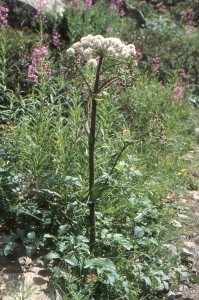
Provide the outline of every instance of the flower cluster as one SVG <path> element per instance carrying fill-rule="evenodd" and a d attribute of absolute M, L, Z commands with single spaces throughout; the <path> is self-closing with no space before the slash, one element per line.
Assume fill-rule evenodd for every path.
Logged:
<path fill-rule="evenodd" d="M 7 21 L 8 15 L 8 10 L 9 12 L 8 8 L 7 8 L 4 6 L 0 6 L 0 27 L 1 29 L 7 27 L 5 28 L 9 27 L 8 24 L 8 19 Z"/>
<path fill-rule="evenodd" d="M 37 15 L 35 15 L 35 18 L 38 18 L 39 16 L 42 17 L 42 21 L 45 22 L 46 22 L 46 17 L 45 12 L 48 5 L 48 0 L 38 0 L 38 4 L 36 8 L 37 12 Z"/>
<path fill-rule="evenodd" d="M 166 11 L 166 6 L 161 2 L 156 5 L 156 6 L 159 12 L 164 14 Z"/>
<path fill-rule="evenodd" d="M 180 85 L 176 85 L 174 89 L 174 99 L 182 99 L 183 97 L 183 87 Z"/>
<path fill-rule="evenodd" d="M 85 37 L 84 37 L 78 42 L 72 45 L 73 46 L 66 51 L 67 56 L 73 57 L 77 57 L 81 55 L 83 57 L 87 60 L 87 64 L 91 66 L 97 65 L 97 60 L 99 56 L 104 57 L 108 57 L 124 61 L 130 61 L 131 59 L 135 60 L 136 51 L 135 50 L 135 46 L 132 44 L 126 45 L 122 43 L 120 39 L 112 37 L 104 38 L 104 37 L 100 35 L 92 36 L 94 35 L 89 35 Z"/>
<path fill-rule="evenodd" d="M 35 49 L 33 53 L 32 54 L 32 63 L 28 68 L 28 76 L 27 81 L 31 81 L 38 82 L 39 78 L 43 77 L 43 75 L 49 75 L 51 74 L 51 70 L 49 67 L 50 62 L 46 60 L 46 55 L 47 57 L 49 53 L 47 48 L 43 46 L 38 49 Z"/>
<path fill-rule="evenodd" d="M 53 32 L 53 42 L 54 46 L 58 48 L 59 47 L 60 47 L 62 43 L 61 43 L 60 39 L 60 35 L 56 30 L 56 28 Z"/>
<path fill-rule="evenodd" d="M 152 61 L 154 66 L 154 71 L 156 75 L 160 76 L 160 58 L 156 55 L 153 59 Z"/>

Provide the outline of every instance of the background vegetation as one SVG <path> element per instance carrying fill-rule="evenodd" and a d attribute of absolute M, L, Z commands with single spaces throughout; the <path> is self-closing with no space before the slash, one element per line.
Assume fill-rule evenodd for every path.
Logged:
<path fill-rule="evenodd" d="M 55 285 L 62 292 L 64 299 L 157 299 L 167 294 L 170 288 L 174 289 L 182 276 L 191 281 L 191 273 L 180 255 L 171 254 L 170 245 L 176 242 L 177 234 L 171 222 L 179 208 L 175 205 L 170 196 L 187 189 L 197 189 L 196 181 L 190 176 L 188 163 L 184 158 L 186 153 L 194 149 L 197 139 L 194 129 L 198 122 L 198 73 L 199 69 L 197 3 L 193 1 L 128 1 L 132 5 L 142 11 L 146 19 L 146 26 L 139 29 L 135 20 L 128 17 L 121 18 L 121 1 L 106 3 L 98 0 L 92 7 L 88 2 L 74 1 L 67 1 L 67 7 L 63 18 L 49 15 L 45 19 L 43 11 L 38 9 L 35 29 L 26 26 L 19 30 L 9 26 L 9 12 L 1 4 L 0 59 L 0 164 L 0 223 L 5 230 L 1 240 L 6 244 L 2 251 L 6 256 L 20 243 L 24 244 L 28 256 L 33 257 L 36 252 L 45 251 L 44 261 L 53 260 L 52 279 Z M 85 126 L 88 115 L 88 91 L 77 68 L 71 63 L 66 54 L 67 48 L 88 34 L 118 37 L 125 43 L 135 45 L 138 70 L 131 85 L 118 85 L 113 83 L 107 91 L 106 98 L 102 98 L 97 101 L 97 122 L 100 127 L 95 149 L 96 211 L 96 242 L 91 252 L 89 245 L 89 202 L 88 137 Z M 125 149 L 111 173 L 117 157 L 123 147 L 129 141 L 135 141 Z M 92 82 L 92 72 L 83 65 L 85 77 Z M 158 293 L 158 288 L 162 283 L 163 289 Z M 117 70 L 111 70 L 113 75 L 117 75 Z M 126 83 L 130 77 L 125 76 Z"/>

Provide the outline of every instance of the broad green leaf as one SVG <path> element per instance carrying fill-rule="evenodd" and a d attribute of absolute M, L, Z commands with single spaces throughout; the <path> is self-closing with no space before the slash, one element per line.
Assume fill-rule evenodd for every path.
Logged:
<path fill-rule="evenodd" d="M 106 275 L 110 285 L 113 285 L 114 284 L 116 279 L 117 279 L 115 275 L 112 273 L 106 273 Z"/>
<path fill-rule="evenodd" d="M 64 261 L 70 265 L 73 266 L 77 266 L 78 264 L 78 262 L 75 256 L 73 255 L 69 255 L 71 254 L 67 255 L 64 257 Z"/>
<path fill-rule="evenodd" d="M 143 237 L 144 236 L 144 232 L 143 228 L 139 227 L 140 226 L 135 226 L 134 229 L 134 236 L 139 239 Z"/>
<path fill-rule="evenodd" d="M 109 231 L 110 230 L 104 229 L 101 231 L 101 237 L 102 239 L 107 237 L 107 235 Z"/>
<path fill-rule="evenodd" d="M 169 286 L 168 282 L 164 281 L 163 280 L 163 284 L 166 291 L 169 291 Z"/>
<path fill-rule="evenodd" d="M 112 238 L 120 243 L 125 249 L 129 250 L 133 247 L 131 243 L 125 238 L 124 238 L 122 234 L 113 234 Z"/>
<path fill-rule="evenodd" d="M 54 236 L 50 234 L 44 234 L 44 238 L 54 238 Z"/>
<path fill-rule="evenodd" d="M 36 246 L 32 244 L 33 245 L 27 245 L 26 248 L 26 254 L 28 257 L 32 257 L 35 252 L 36 252 L 37 248 Z"/>
<path fill-rule="evenodd" d="M 62 178 L 62 180 L 63 182 L 68 184 L 69 185 L 73 185 L 80 186 L 81 188 L 82 184 L 79 182 L 78 178 L 69 176 L 66 176 Z"/>
<path fill-rule="evenodd" d="M 147 287 L 151 287 L 152 283 L 151 284 L 151 279 L 148 277 L 142 275 L 141 278 L 142 279 L 144 280 Z"/>
<path fill-rule="evenodd" d="M 16 232 L 19 236 L 23 238 L 25 234 L 25 231 L 20 229 L 17 229 Z"/>
<path fill-rule="evenodd" d="M 133 208 L 136 204 L 136 200 L 135 197 L 132 197 L 127 200 L 131 203 L 131 204 Z"/>
<path fill-rule="evenodd" d="M 109 185 L 104 183 L 105 182 L 98 182 L 94 184 L 92 188 L 92 201 L 98 200 L 97 199 L 103 192 L 104 191 L 108 189 L 109 189 Z"/>
<path fill-rule="evenodd" d="M 89 242 L 88 238 L 82 235 L 78 235 L 76 238 L 76 242 L 79 243 L 88 243 Z"/>
<path fill-rule="evenodd" d="M 35 238 L 35 232 L 34 231 L 29 233 L 28 232 L 27 236 L 30 240 L 34 240 Z"/>
<path fill-rule="evenodd" d="M 6 245 L 4 248 L 4 255 L 6 256 L 11 253 L 13 249 L 18 245 L 13 243 L 12 244 Z"/>
<path fill-rule="evenodd" d="M 68 229 L 68 225 L 66 224 L 67 225 L 63 225 L 59 226 L 58 232 L 58 236 L 63 236 L 61 235 L 65 234 L 66 230 Z"/>
<path fill-rule="evenodd" d="M 58 253 L 53 252 L 49 252 L 44 258 L 47 260 L 49 260 L 56 259 L 60 257 Z"/>
<path fill-rule="evenodd" d="M 107 267 L 105 268 L 109 267 L 114 270 L 116 270 L 116 268 L 114 264 L 110 259 L 104 258 L 96 259 L 98 258 L 92 258 L 94 259 L 86 260 L 85 263 L 86 264 L 84 268 L 97 267 Z"/>

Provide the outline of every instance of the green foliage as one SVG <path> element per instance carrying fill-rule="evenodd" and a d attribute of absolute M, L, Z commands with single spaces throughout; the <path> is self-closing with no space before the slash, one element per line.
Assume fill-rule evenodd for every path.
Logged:
<path fill-rule="evenodd" d="M 174 193 L 196 184 L 189 174 L 189 164 L 184 158 L 185 154 L 195 146 L 196 138 L 193 128 L 197 125 L 198 85 L 198 31 L 187 36 L 187 24 L 180 25 L 173 19 L 172 10 L 168 17 L 159 16 L 154 5 L 147 3 L 142 8 L 147 16 L 147 27 L 143 29 L 135 29 L 135 22 L 127 18 L 121 19 L 118 13 L 111 13 L 103 1 L 98 1 L 91 10 L 76 11 L 71 8 L 66 11 L 64 19 L 56 20 L 58 28 L 68 27 L 65 34 L 69 34 L 71 44 L 87 34 L 101 34 L 108 36 L 107 28 L 113 26 L 113 35 L 136 45 L 136 50 L 142 52 L 142 58 L 138 60 L 139 72 L 138 80 L 133 81 L 126 69 L 122 68 L 118 71 L 115 65 L 108 69 L 103 84 L 110 75 L 122 75 L 122 81 L 113 83 L 104 94 L 89 93 L 97 103 L 97 120 L 98 136 L 95 146 L 95 183 L 92 188 L 93 199 L 96 204 L 96 240 L 93 251 L 90 251 L 89 238 L 89 198 L 88 143 L 89 127 L 86 122 L 88 118 L 88 87 L 84 85 L 79 71 L 66 57 L 64 48 L 50 48 L 51 75 L 41 83 L 27 82 L 27 72 L 32 50 L 38 46 L 39 33 L 30 33 L 27 29 L 22 32 L 9 29 L 1 30 L 0 79 L 1 118 L 0 139 L 0 222 L 9 232 L 0 238 L 6 245 L 2 250 L 5 255 L 9 255 L 17 245 L 23 243 L 28 257 L 32 257 L 42 249 L 46 251 L 44 258 L 55 262 L 52 271 L 52 280 L 62 293 L 64 299 L 111 299 L 126 298 L 136 300 L 157 298 L 157 286 L 163 283 L 165 295 L 183 276 L 190 282 L 191 278 L 189 270 L 182 266 L 182 259 L 180 255 L 173 255 L 170 251 L 170 245 L 175 242 L 177 234 L 169 219 L 175 216 L 177 208 L 166 200 L 169 192 Z M 160 58 L 160 76 L 155 75 L 153 60 L 157 53 Z M 174 89 L 177 83 L 184 87 L 183 97 L 174 98 Z M 86 66 L 82 66 L 85 77 L 92 85 L 94 80 L 93 74 Z M 32 288 L 22 286 L 23 298 L 30 294 Z M 52 43 L 52 36 L 45 34 L 43 44 Z M 49 27 L 46 32 L 53 26 L 55 20 L 49 17 Z M 185 78 L 179 75 L 183 68 L 186 72 Z M 12 291 L 14 299 L 22 299 Z M 132 1 L 132 5 L 138 6 L 138 1 Z M 189 85 L 184 84 L 189 80 Z"/>

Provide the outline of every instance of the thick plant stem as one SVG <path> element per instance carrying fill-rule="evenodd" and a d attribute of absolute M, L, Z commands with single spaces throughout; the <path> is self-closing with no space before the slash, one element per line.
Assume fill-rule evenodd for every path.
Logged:
<path fill-rule="evenodd" d="M 97 103 L 95 99 L 96 98 L 92 98 L 91 122 L 89 140 L 89 188 L 90 192 L 89 196 L 90 206 L 90 251 L 93 251 L 96 238 L 96 234 L 95 215 L 95 200 L 97 199 L 93 199 L 92 190 L 95 180 L 95 168 L 94 155 L 95 147 L 94 149 L 95 144 L 95 140 L 96 120 L 96 111 Z M 103 57 L 100 57 L 96 74 L 94 89 L 94 95 L 98 93 L 99 79 L 100 68 L 101 68 Z"/>

